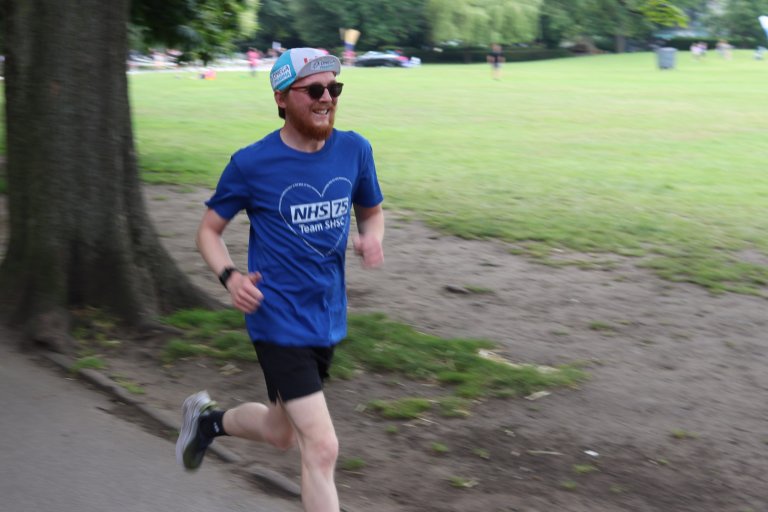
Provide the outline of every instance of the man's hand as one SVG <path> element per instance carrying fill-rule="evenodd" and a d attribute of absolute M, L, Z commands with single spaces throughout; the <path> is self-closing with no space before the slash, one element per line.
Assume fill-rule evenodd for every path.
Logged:
<path fill-rule="evenodd" d="M 239 272 L 234 272 L 227 282 L 227 288 L 230 294 L 234 307 L 247 314 L 255 312 L 259 307 L 264 298 L 262 292 L 256 287 L 262 278 L 261 274 L 257 272 L 245 275 Z"/>
<path fill-rule="evenodd" d="M 361 234 L 353 238 L 354 251 L 362 258 L 363 267 L 368 268 L 374 268 L 382 265 L 384 260 L 382 243 L 379 238 L 373 234 Z"/>

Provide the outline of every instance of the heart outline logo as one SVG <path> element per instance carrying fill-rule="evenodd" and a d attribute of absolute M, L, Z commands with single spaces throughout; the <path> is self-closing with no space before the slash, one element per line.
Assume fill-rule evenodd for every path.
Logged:
<path fill-rule="evenodd" d="M 304 236 L 304 234 L 297 231 L 285 216 L 283 207 L 287 195 L 291 192 L 299 188 L 305 188 L 310 190 L 316 194 L 321 200 L 325 198 L 325 194 L 332 185 L 340 182 L 348 184 L 350 192 L 344 198 L 348 200 L 351 194 L 352 183 L 349 179 L 342 177 L 337 177 L 332 179 L 326 184 L 321 192 L 313 186 L 307 183 L 295 183 L 286 188 L 282 193 L 280 197 L 278 208 L 281 217 L 290 231 L 300 238 L 305 245 L 318 254 L 323 257 L 329 256 L 335 251 L 344 237 L 348 230 L 349 222 L 345 222 L 339 234 L 331 248 L 326 253 L 319 249 Z M 349 218 L 349 207 L 345 213 L 345 218 Z"/>

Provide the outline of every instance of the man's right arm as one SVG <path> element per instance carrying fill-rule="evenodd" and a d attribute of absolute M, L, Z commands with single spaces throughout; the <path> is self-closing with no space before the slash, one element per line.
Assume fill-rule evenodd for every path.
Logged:
<path fill-rule="evenodd" d="M 204 215 L 197 232 L 196 241 L 198 249 L 203 258 L 216 275 L 220 276 L 225 269 L 235 267 L 222 236 L 230 220 L 221 217 L 214 209 L 208 209 Z M 259 273 L 244 274 L 238 271 L 231 273 L 224 285 L 229 292 L 234 306 L 245 313 L 252 313 L 260 306 L 263 296 L 256 286 L 261 278 Z"/>

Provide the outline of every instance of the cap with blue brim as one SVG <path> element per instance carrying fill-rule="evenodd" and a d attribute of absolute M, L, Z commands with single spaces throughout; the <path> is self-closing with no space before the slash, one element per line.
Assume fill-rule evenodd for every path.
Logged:
<path fill-rule="evenodd" d="M 294 48 L 286 51 L 277 59 L 270 72 L 270 81 L 272 89 L 276 91 L 283 91 L 298 79 L 314 74 L 331 71 L 337 76 L 341 71 L 341 64 L 338 58 L 320 50 L 312 48 Z"/>

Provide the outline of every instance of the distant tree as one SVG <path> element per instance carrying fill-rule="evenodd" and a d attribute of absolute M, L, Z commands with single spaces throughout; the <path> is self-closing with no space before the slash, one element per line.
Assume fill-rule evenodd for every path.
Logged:
<path fill-rule="evenodd" d="M 537 36 L 539 15 L 542 0 L 427 0 L 427 18 L 431 28 L 431 38 L 434 43 L 449 41 L 458 41 L 465 45 L 487 45 L 494 42 L 505 44 L 533 41 Z"/>
<path fill-rule="evenodd" d="M 663 0 L 619 0 L 619 2 L 629 13 L 642 16 L 649 22 L 663 26 L 686 25 L 688 18 L 681 6 L 686 3 L 685 0 L 679 0 L 674 3 Z"/>
<path fill-rule="evenodd" d="M 713 17 L 712 24 L 719 36 L 724 37 L 741 46 L 748 47 L 764 46 L 768 45 L 768 39 L 758 20 L 759 15 L 768 15 L 768 0 L 729 0 L 725 5 L 722 15 Z"/>
<path fill-rule="evenodd" d="M 259 26 L 255 38 L 256 44 L 265 49 L 272 46 L 272 42 L 279 42 L 285 47 L 289 47 L 303 46 L 305 43 L 294 26 L 294 12 L 291 6 L 291 2 L 286 0 L 261 0 L 258 16 L 259 22 Z"/>
<path fill-rule="evenodd" d="M 594 33 L 592 27 L 592 14 L 588 8 L 590 0 L 543 0 L 540 16 L 540 38 L 548 47 L 555 48 L 563 41 L 573 39 Z"/>
<path fill-rule="evenodd" d="M 136 0 L 131 3 L 134 30 L 140 33 L 144 44 L 149 46 L 157 44 L 168 44 L 183 50 L 186 54 L 203 60 L 205 64 L 217 55 L 230 52 L 234 47 L 232 42 L 239 38 L 253 36 L 257 29 L 257 20 L 259 4 L 258 0 Z"/>
<path fill-rule="evenodd" d="M 291 0 L 286 2 L 293 13 L 293 27 L 307 45 L 330 48 L 341 46 L 340 28 L 353 28 L 362 32 L 358 47 L 367 48 L 375 48 L 385 46 L 419 46 L 424 42 L 427 25 L 424 10 L 426 0 L 390 0 L 386 2 L 375 0 L 337 0 L 333 2 L 317 2 L 313 0 Z"/>
<path fill-rule="evenodd" d="M 360 46 L 372 48 L 384 46 L 405 46 L 418 47 L 424 44 L 427 38 L 426 0 L 391 0 L 387 2 L 366 1 L 362 2 L 353 2 L 355 8 L 347 12 L 344 28 L 356 28 L 362 32 Z"/>
<path fill-rule="evenodd" d="M 155 316 L 181 307 L 212 306 L 216 303 L 188 280 L 165 250 L 149 218 L 140 183 L 130 115 L 126 72 L 127 34 L 130 0 L 0 0 L 5 38 L 5 116 L 10 237 L 5 257 L 0 266 L 0 313 L 4 319 L 27 329 L 28 338 L 61 349 L 67 343 L 71 309 L 86 306 L 106 308 L 135 329 L 156 327 Z M 165 33 L 171 41 L 189 3 L 183 0 L 149 0 L 140 12 L 147 16 L 142 20 L 159 39 Z"/>
<path fill-rule="evenodd" d="M 312 0 L 287 0 L 287 4 L 290 9 L 293 27 L 306 46 L 330 48 L 342 45 L 339 29 L 343 27 L 350 27 L 349 20 L 353 15 L 347 16 L 348 8 L 354 8 L 355 1 L 347 0 L 337 0 L 333 2 L 319 2 Z"/>
<path fill-rule="evenodd" d="M 612 38 L 614 42 L 614 51 L 625 52 L 627 37 L 647 37 L 656 26 L 684 26 L 687 22 L 687 17 L 682 7 L 693 2 L 686 0 L 681 0 L 674 3 L 657 0 L 544 0 L 542 7 L 542 37 L 551 47 L 562 39 L 570 39 L 604 37 Z"/>

